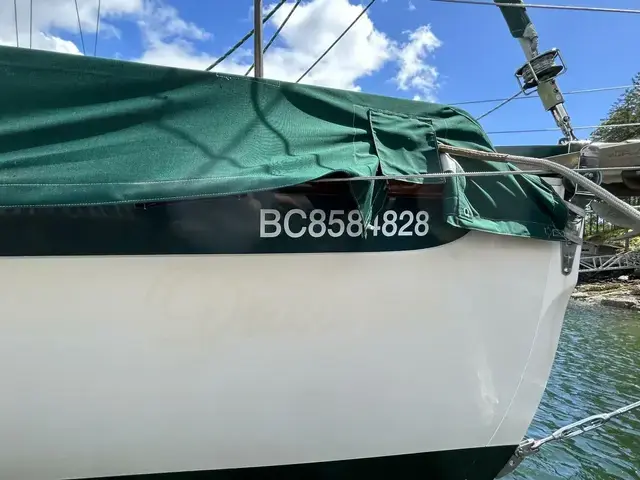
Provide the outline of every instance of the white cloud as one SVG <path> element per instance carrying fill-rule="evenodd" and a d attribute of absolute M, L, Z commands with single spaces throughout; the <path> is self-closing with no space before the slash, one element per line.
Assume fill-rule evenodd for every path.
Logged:
<path fill-rule="evenodd" d="M 409 41 L 399 47 L 397 54 L 399 66 L 399 70 L 395 78 L 396 83 L 399 89 L 405 91 L 414 91 L 422 98 L 433 101 L 437 86 L 438 72 L 435 66 L 428 63 L 428 57 L 443 44 L 433 33 L 430 26 L 422 26 L 413 31 L 407 32 Z"/>
<path fill-rule="evenodd" d="M 198 70 L 202 70 L 214 62 L 216 58 L 205 53 L 198 52 L 192 43 L 184 40 L 175 40 L 171 42 L 165 42 L 161 40 L 155 39 L 149 42 L 145 51 L 138 61 L 146 63 Z M 234 63 L 227 63 L 225 72 L 239 74 L 244 73 L 241 66 Z"/>
<path fill-rule="evenodd" d="M 156 1 L 147 1 L 138 24 L 143 32 L 148 36 L 165 40 L 172 38 L 180 38 L 192 40 L 203 40 L 211 38 L 211 34 L 205 30 L 190 22 L 187 22 L 181 18 L 177 9 L 172 6 Z"/>
<path fill-rule="evenodd" d="M 438 74 L 436 67 L 428 63 L 429 56 L 442 44 L 427 25 L 408 33 L 408 41 L 401 43 L 395 42 L 375 27 L 370 17 L 366 13 L 343 38 L 302 81 L 306 83 L 345 89 L 359 90 L 358 80 L 375 73 L 391 62 L 396 62 L 398 66 L 395 80 L 399 89 L 410 93 L 413 99 L 434 100 Z M 294 82 L 305 71 L 346 28 L 361 11 L 363 7 L 351 4 L 348 0 L 311 0 L 300 5 L 280 34 L 278 42 L 265 54 L 265 77 Z M 200 69 L 214 62 L 216 57 L 197 52 L 194 43 L 182 41 L 150 43 L 149 48 L 140 60 L 146 62 Z M 250 65 L 252 60 L 250 50 L 244 52 L 244 58 L 236 53 L 216 67 L 215 71 L 242 74 Z M 272 26 L 279 26 L 291 10 L 293 4 L 286 4 L 271 19 Z M 274 5 L 266 5 L 264 10 L 269 10 Z"/>
<path fill-rule="evenodd" d="M 430 62 L 432 53 L 442 44 L 427 25 L 408 33 L 406 42 L 394 41 L 376 27 L 367 12 L 355 25 L 305 78 L 302 82 L 338 88 L 359 90 L 358 82 L 364 78 L 379 72 L 385 67 L 396 68 L 395 82 L 397 87 L 411 98 L 433 99 L 437 85 L 438 71 Z M 138 27 L 142 37 L 144 52 L 136 61 L 193 69 L 203 69 L 215 61 L 216 56 L 205 52 L 199 42 L 211 40 L 214 36 L 199 25 L 184 20 L 180 14 L 177 0 L 110 0 L 102 2 L 100 30 L 102 35 L 120 36 L 116 21 L 129 21 Z M 307 0 L 299 5 L 275 43 L 265 55 L 265 77 L 293 82 L 307 69 L 362 11 L 363 5 L 353 5 L 356 0 Z M 33 47 L 69 53 L 80 53 L 78 45 L 54 35 L 53 31 L 76 33 L 78 28 L 74 1 L 69 0 L 34 0 Z M 92 53 L 97 11 L 97 0 L 78 0 L 79 10 L 87 51 Z M 252 45 L 251 40 L 214 70 L 221 72 L 243 74 L 252 63 Z M 16 45 L 12 2 L 0 1 L 0 43 Z M 29 0 L 18 0 L 19 29 L 21 46 L 27 46 L 29 37 Z M 271 29 L 280 25 L 294 4 L 288 1 L 270 20 Z M 208 42 L 206 51 L 223 51 L 227 46 Z"/>
<path fill-rule="evenodd" d="M 408 10 L 411 11 L 415 11 L 416 9 L 416 7 L 414 3 L 410 0 L 409 0 L 408 5 Z"/>
<path fill-rule="evenodd" d="M 279 35 L 278 46 L 272 46 L 265 56 L 265 77 L 294 82 L 346 28 L 364 7 L 353 5 L 347 0 L 312 0 L 299 6 Z M 310 73 L 302 82 L 332 87 L 357 90 L 356 81 L 379 70 L 393 55 L 393 43 L 381 32 L 375 28 L 370 18 L 365 13 L 359 21 Z M 156 38 L 150 39 L 148 31 L 149 47 L 139 61 L 201 69 L 214 62 L 215 57 L 197 52 L 194 43 L 186 41 L 167 41 Z M 221 63 L 214 71 L 244 74 L 252 62 L 252 55 L 245 50 L 244 55 L 233 54 L 232 59 Z M 280 26 L 294 4 L 287 4 L 278 10 L 271 20 L 272 26 Z"/>
<path fill-rule="evenodd" d="M 98 2 L 94 0 L 78 0 L 78 14 L 76 13 L 75 2 L 68 0 L 33 0 L 33 8 L 31 12 L 31 0 L 17 0 L 18 38 L 21 47 L 28 47 L 31 41 L 33 48 L 59 51 L 65 53 L 77 53 L 81 51 L 73 43 L 51 33 L 54 29 L 74 33 L 78 33 L 78 15 L 82 29 L 87 50 L 93 51 L 93 40 L 95 36 Z M 142 10 L 144 0 L 109 0 L 102 2 L 100 31 L 104 35 L 119 36 L 119 31 L 109 20 L 137 13 Z M 0 44 L 7 45 L 16 45 L 15 19 L 14 2 L 7 0 L 0 0 Z M 34 21 L 30 25 L 30 16 Z"/>
<path fill-rule="evenodd" d="M 147 63 L 193 69 L 203 69 L 215 59 L 207 54 L 198 51 L 194 42 L 210 39 L 213 35 L 191 22 L 187 22 L 181 18 L 177 9 L 159 1 L 149 1 L 145 4 L 144 9 L 137 22 L 139 28 L 143 38 L 144 52 L 138 61 Z"/>
<path fill-rule="evenodd" d="M 73 42 L 42 32 L 38 32 L 34 39 L 33 46 L 38 49 L 55 51 L 63 53 L 76 54 L 82 54 L 78 48 Z"/>
<path fill-rule="evenodd" d="M 322 54 L 362 11 L 363 6 L 351 4 L 348 0 L 313 0 L 298 7 L 281 33 L 281 46 L 270 48 L 265 58 L 265 71 L 275 78 L 285 80 L 296 80 Z M 375 27 L 368 14 L 365 14 L 302 82 L 347 89 L 358 89 L 356 81 L 379 70 L 392 56 L 392 41 L 382 32 Z M 291 6 L 279 10 L 273 17 L 273 25 L 280 25 L 288 13 Z"/>

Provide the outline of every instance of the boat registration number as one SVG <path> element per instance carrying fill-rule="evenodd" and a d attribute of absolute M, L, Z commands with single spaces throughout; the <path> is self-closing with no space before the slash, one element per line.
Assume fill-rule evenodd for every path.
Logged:
<path fill-rule="evenodd" d="M 307 213 L 301 209 L 291 209 L 283 215 L 280 211 L 273 209 L 260 209 L 260 238 L 271 238 L 283 236 L 293 238 L 300 238 L 306 235 L 315 238 L 328 236 L 336 238 L 345 236 L 358 237 L 363 234 L 363 225 L 361 213 L 357 210 L 331 210 L 327 212 L 317 208 Z M 385 237 L 404 236 L 408 237 L 415 236 L 423 237 L 429 233 L 429 215 L 427 211 L 422 210 L 415 212 L 408 210 L 401 211 L 387 210 L 373 218 L 372 222 L 367 228 L 374 237 L 380 235 Z"/>

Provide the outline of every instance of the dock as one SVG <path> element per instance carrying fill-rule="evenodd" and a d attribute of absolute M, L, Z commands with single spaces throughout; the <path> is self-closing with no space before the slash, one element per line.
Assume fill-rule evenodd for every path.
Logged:
<path fill-rule="evenodd" d="M 640 252 L 629 251 L 616 254 L 602 255 L 581 255 L 580 262 L 579 273 L 595 273 L 618 270 L 631 270 L 640 269 Z"/>

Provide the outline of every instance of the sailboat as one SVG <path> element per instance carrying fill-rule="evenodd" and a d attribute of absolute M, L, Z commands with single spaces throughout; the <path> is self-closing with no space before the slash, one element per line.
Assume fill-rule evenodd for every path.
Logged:
<path fill-rule="evenodd" d="M 0 132 L 0 376 L 4 385 L 0 404 L 0 478 L 27 480 L 120 478 L 303 479 L 414 478 L 486 480 L 495 478 L 514 454 L 534 416 L 549 377 L 569 297 L 577 281 L 581 225 L 568 184 L 559 175 L 526 173 L 509 163 L 486 161 L 446 153 L 451 146 L 494 155 L 496 150 L 476 119 L 455 107 L 269 80 L 0 46 L 1 127 Z"/>

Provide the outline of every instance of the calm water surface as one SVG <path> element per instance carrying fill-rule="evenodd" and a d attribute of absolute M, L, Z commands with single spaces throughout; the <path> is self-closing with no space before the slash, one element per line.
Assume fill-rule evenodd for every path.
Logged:
<path fill-rule="evenodd" d="M 552 373 L 540 407 L 529 431 L 529 437 L 542 438 L 559 427 L 593 414 L 609 412 L 640 399 L 640 314 L 581 304 L 572 302 L 569 307 Z M 596 480 L 640 480 L 640 411 L 636 410 L 612 420 L 603 427 L 575 438 L 544 446 L 540 453 L 526 459 L 514 473 L 505 478 L 509 480 L 546 480 L 557 479 Z"/>

